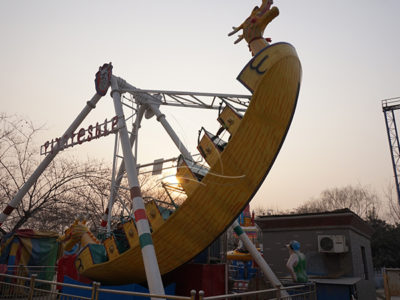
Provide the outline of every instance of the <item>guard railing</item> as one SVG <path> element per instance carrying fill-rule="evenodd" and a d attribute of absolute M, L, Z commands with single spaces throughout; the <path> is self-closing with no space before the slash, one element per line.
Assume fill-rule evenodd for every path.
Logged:
<path fill-rule="evenodd" d="M 6 274 L 0 274 L 0 300 L 11 299 L 41 299 L 45 300 L 58 299 L 62 300 L 101 299 L 105 294 L 120 295 L 126 295 L 149 298 L 171 299 L 178 300 L 213 300 L 239 298 L 244 300 L 251 299 L 269 299 L 316 300 L 315 288 L 315 284 L 305 284 L 286 287 L 276 288 L 232 294 L 213 296 L 206 297 L 204 291 L 197 292 L 193 289 L 189 296 L 162 295 L 109 289 L 102 289 L 100 283 L 95 282 L 90 286 L 85 286 L 38 279 L 38 275 L 34 274 L 28 277 Z M 68 294 L 63 292 L 63 287 L 70 287 L 79 291 L 81 295 L 76 295 Z M 289 296 L 282 296 L 284 291 L 288 292 Z"/>

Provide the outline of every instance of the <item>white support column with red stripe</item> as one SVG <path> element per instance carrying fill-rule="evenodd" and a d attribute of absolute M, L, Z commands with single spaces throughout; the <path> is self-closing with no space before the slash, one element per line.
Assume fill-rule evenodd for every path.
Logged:
<path fill-rule="evenodd" d="M 149 289 L 151 294 L 165 295 L 155 251 L 153 243 L 148 220 L 145 211 L 144 202 L 142 197 L 137 175 L 136 162 L 131 149 L 128 132 L 124 118 L 123 110 L 121 102 L 121 94 L 119 90 L 118 81 L 116 77 L 112 75 L 111 82 L 112 90 L 111 95 L 114 101 L 115 110 L 118 117 L 118 125 L 120 138 L 124 159 L 125 168 L 127 173 L 132 203 L 142 254 Z"/>
<path fill-rule="evenodd" d="M 108 222 L 109 209 L 109 205 L 108 205 L 103 215 L 102 216 L 101 223 L 101 227 L 105 228 L 107 226 Z"/>
<path fill-rule="evenodd" d="M 119 167 L 118 172 L 114 180 L 115 180 L 114 186 L 112 190 L 111 190 L 109 202 L 106 210 L 102 217 L 101 224 L 102 227 L 110 226 L 110 217 L 112 214 L 112 207 L 119 188 L 122 180 L 125 169 L 124 161 L 122 161 Z M 130 147 L 132 148 L 133 144 L 136 142 L 137 138 L 138 131 L 146 108 L 142 105 L 138 110 L 136 120 L 134 126 L 133 131 L 130 136 Z"/>

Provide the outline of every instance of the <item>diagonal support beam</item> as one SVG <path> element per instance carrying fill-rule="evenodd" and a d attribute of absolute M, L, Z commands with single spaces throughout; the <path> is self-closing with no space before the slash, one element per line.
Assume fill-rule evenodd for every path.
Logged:
<path fill-rule="evenodd" d="M 185 146 L 181 141 L 166 119 L 164 114 L 161 113 L 159 109 L 157 104 L 159 104 L 155 98 L 147 94 L 141 94 L 140 97 L 136 97 L 136 99 L 140 104 L 145 106 L 154 113 L 157 119 L 162 125 L 184 158 L 191 162 L 194 161 L 190 153 Z M 134 92 L 139 90 L 121 78 L 117 78 L 121 84 L 121 89 L 125 90 L 129 90 L 130 93 L 134 93 Z"/>
<path fill-rule="evenodd" d="M 279 289 L 283 286 L 279 280 L 270 267 L 261 255 L 255 246 L 251 241 L 240 225 L 236 219 L 231 226 L 234 231 L 242 242 L 253 258 L 253 259 L 257 264 L 260 268 L 265 276 L 271 283 L 274 287 Z M 288 293 L 284 289 L 282 292 L 282 296 L 289 297 Z"/>
<path fill-rule="evenodd" d="M 11 213 L 21 202 L 23 198 L 35 182 L 44 171 L 51 162 L 62 148 L 63 143 L 59 144 L 57 143 L 53 149 L 43 160 L 29 178 L 20 189 L 12 200 L 8 204 L 0 215 L 0 227 L 5 222 L 7 218 Z M 94 109 L 97 103 L 101 98 L 102 96 L 96 93 L 93 97 L 89 100 L 84 108 L 78 116 L 72 123 L 62 136 L 63 137 L 67 136 L 68 137 L 72 135 L 80 125 L 93 108 Z"/>

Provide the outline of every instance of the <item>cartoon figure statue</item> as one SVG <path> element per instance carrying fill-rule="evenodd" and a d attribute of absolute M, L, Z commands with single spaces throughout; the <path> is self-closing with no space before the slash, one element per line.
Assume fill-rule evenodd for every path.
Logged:
<path fill-rule="evenodd" d="M 230 36 L 234 34 L 240 30 L 243 30 L 243 34 L 239 35 L 237 40 L 234 42 L 235 44 L 239 42 L 244 38 L 248 44 L 253 56 L 259 51 L 268 45 L 271 40 L 270 38 L 264 39 L 263 35 L 266 27 L 273 19 L 279 15 L 279 11 L 277 7 L 270 8 L 274 0 L 262 0 L 262 4 L 261 7 L 256 6 L 250 15 L 241 25 L 237 27 L 233 27 L 233 31 L 228 35 Z"/>
<path fill-rule="evenodd" d="M 287 246 L 290 256 L 287 262 L 286 266 L 290 272 L 293 282 L 295 282 L 304 283 L 308 281 L 308 277 L 306 271 L 306 261 L 305 256 L 304 254 L 300 252 L 300 244 L 298 241 L 292 240 Z"/>

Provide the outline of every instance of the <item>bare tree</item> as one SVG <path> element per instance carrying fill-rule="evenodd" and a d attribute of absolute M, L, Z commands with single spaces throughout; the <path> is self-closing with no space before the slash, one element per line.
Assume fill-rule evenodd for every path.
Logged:
<path fill-rule="evenodd" d="M 252 211 L 254 212 L 255 216 L 262 216 L 275 215 L 286 214 L 290 214 L 290 212 L 289 210 L 274 208 L 265 207 L 260 205 L 257 205 Z"/>
<path fill-rule="evenodd" d="M 344 208 L 348 208 L 361 217 L 365 219 L 373 211 L 377 212 L 381 206 L 379 206 L 380 200 L 376 193 L 370 191 L 367 187 L 359 186 L 353 186 L 349 185 L 341 188 L 332 188 L 323 191 L 317 199 L 313 199 L 298 207 L 295 211 L 297 213 L 310 213 L 315 212 L 330 211 Z"/>
<path fill-rule="evenodd" d="M 82 162 L 75 159 L 63 159 L 59 158 L 50 164 L 40 177 L 36 181 L 22 200 L 21 204 L 13 211 L 1 229 L 3 233 L 15 230 L 23 226 L 41 230 L 59 230 L 66 226 L 66 222 L 71 222 L 79 213 L 100 216 L 104 203 L 100 202 L 101 197 L 95 197 L 99 186 L 105 186 L 109 181 L 109 176 L 104 176 L 111 171 L 101 163 L 92 161 Z M 40 130 L 30 122 L 16 117 L 10 117 L 3 114 L 0 118 L 0 203 L 1 207 L 5 207 L 27 180 L 39 163 L 39 157 L 37 149 L 34 144 L 34 139 Z M 85 193 L 92 197 L 82 197 Z"/>
<path fill-rule="evenodd" d="M 384 193 L 385 199 L 388 203 L 388 210 L 386 213 L 391 223 L 400 224 L 400 206 L 395 187 L 393 184 L 389 184 L 386 191 Z"/>
<path fill-rule="evenodd" d="M 92 230 L 98 232 L 101 219 L 110 198 L 111 182 L 111 166 L 105 166 L 104 162 L 94 160 L 82 161 L 74 157 L 62 158 L 60 154 L 46 169 L 36 181 L 22 200 L 21 204 L 14 210 L 0 229 L 4 233 L 16 230 L 23 226 L 38 230 L 49 230 L 62 233 L 77 218 L 85 218 Z M 35 127 L 33 123 L 25 120 L 0 114 L 0 209 L 5 207 L 29 178 L 39 164 L 40 158 L 38 149 L 35 145 L 34 140 L 42 128 Z M 185 196 L 174 193 L 169 193 L 161 186 L 162 177 L 153 176 L 148 172 L 139 175 L 139 180 L 144 200 L 156 200 L 158 206 L 171 207 L 171 203 L 178 205 L 185 201 Z M 113 208 L 114 214 L 124 217 L 131 215 L 131 202 L 129 189 L 119 188 L 117 200 Z M 126 176 L 122 182 L 122 186 L 128 187 Z"/>

